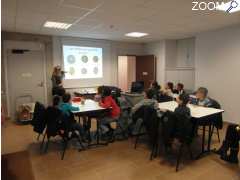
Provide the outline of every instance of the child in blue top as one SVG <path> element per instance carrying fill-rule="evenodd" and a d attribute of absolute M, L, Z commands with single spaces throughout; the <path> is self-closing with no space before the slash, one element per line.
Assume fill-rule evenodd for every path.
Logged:
<path fill-rule="evenodd" d="M 69 93 L 65 93 L 62 98 L 62 102 L 63 101 L 60 105 L 59 107 L 62 111 L 64 113 L 68 116 L 70 116 L 70 113 L 73 111 L 77 111 L 81 110 L 78 108 L 80 107 L 72 106 L 71 101 L 71 95 Z"/>
<path fill-rule="evenodd" d="M 63 101 L 59 106 L 59 108 L 68 118 L 69 116 L 69 118 L 71 125 L 71 129 L 73 130 L 77 130 L 81 136 L 83 139 L 84 137 L 84 133 L 85 135 L 83 128 L 80 123 L 77 123 L 74 118 L 75 117 L 71 117 L 71 112 L 74 111 L 78 111 L 81 109 L 78 107 L 72 106 L 71 101 L 71 95 L 69 93 L 65 93 L 62 98 L 62 102 Z"/>

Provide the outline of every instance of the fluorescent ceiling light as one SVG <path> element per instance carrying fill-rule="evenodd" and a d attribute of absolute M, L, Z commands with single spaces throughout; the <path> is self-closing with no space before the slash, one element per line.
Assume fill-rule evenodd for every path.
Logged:
<path fill-rule="evenodd" d="M 132 37 L 138 37 L 136 38 L 143 37 L 149 35 L 148 33 L 136 32 L 132 32 L 125 34 L 125 36 Z"/>
<path fill-rule="evenodd" d="M 64 23 L 60 22 L 46 21 L 44 25 L 44 27 L 50 28 L 61 29 L 67 29 L 73 24 Z"/>
<path fill-rule="evenodd" d="M 239 11 L 240 11 L 240 0 L 232 0 L 226 3 L 223 3 L 217 6 L 216 9 L 219 10 L 224 11 L 229 13 L 233 13 Z"/>

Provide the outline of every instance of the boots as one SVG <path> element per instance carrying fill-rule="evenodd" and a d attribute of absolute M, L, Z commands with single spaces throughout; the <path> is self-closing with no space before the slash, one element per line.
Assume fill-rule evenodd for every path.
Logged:
<path fill-rule="evenodd" d="M 224 140 L 221 147 L 215 152 L 221 156 L 221 158 L 226 158 L 227 156 L 227 152 L 229 148 L 229 142 L 226 140 Z"/>
<path fill-rule="evenodd" d="M 230 155 L 223 159 L 223 160 L 227 161 L 231 163 L 238 164 L 238 156 L 239 148 L 231 148 L 230 153 Z"/>

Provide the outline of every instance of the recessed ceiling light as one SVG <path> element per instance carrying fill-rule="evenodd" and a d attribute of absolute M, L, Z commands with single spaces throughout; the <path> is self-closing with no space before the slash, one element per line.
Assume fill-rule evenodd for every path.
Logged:
<path fill-rule="evenodd" d="M 65 23 L 59 22 L 50 21 L 46 21 L 44 25 L 44 27 L 58 29 L 68 29 L 72 24 Z"/>
<path fill-rule="evenodd" d="M 125 36 L 132 37 L 138 37 L 136 38 L 143 37 L 149 35 L 148 33 L 136 32 L 132 32 L 125 34 Z"/>
<path fill-rule="evenodd" d="M 233 13 L 239 11 L 240 11 L 240 0 L 232 0 L 226 3 L 223 3 L 217 6 L 216 9 L 219 10 L 224 11 L 228 13 Z"/>

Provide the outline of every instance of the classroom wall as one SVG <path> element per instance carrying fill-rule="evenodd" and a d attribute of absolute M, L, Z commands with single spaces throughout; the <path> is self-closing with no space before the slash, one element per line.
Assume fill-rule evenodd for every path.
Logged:
<path fill-rule="evenodd" d="M 144 46 L 144 50 L 145 54 L 152 54 L 156 56 L 157 68 L 157 72 L 156 79 L 159 83 L 159 84 L 163 85 L 165 82 L 165 53 L 165 42 L 163 39 L 162 41 L 156 42 L 146 43 Z"/>
<path fill-rule="evenodd" d="M 91 81 L 87 80 L 79 80 L 78 87 L 69 87 L 69 91 L 73 91 L 82 87 L 92 87 L 104 84 L 107 85 L 117 85 L 117 80 L 118 80 L 117 76 L 118 56 L 121 55 L 142 55 L 144 52 L 144 48 L 143 44 L 139 43 L 116 42 L 115 41 L 101 40 L 72 37 L 64 37 L 54 36 L 53 39 L 53 64 L 56 65 L 61 65 L 63 61 L 62 58 L 62 46 L 63 44 L 85 46 L 103 47 L 103 77 L 101 80 L 97 79 L 92 79 Z"/>
<path fill-rule="evenodd" d="M 195 84 L 196 88 L 200 86 L 204 86 L 208 88 L 210 97 L 217 99 L 221 103 L 222 107 L 225 111 L 224 116 L 224 120 L 230 122 L 236 122 L 240 123 L 240 114 L 239 105 L 240 99 L 239 95 L 240 83 L 240 74 L 239 70 L 240 66 L 240 25 L 237 26 L 223 29 L 204 33 L 201 33 L 196 36 L 196 57 L 196 82 Z"/>
<path fill-rule="evenodd" d="M 189 91 L 190 92 L 194 90 L 195 86 L 195 56 L 195 38 L 185 38 L 187 39 L 171 40 L 166 40 L 165 53 L 166 51 L 166 55 L 165 82 L 169 81 L 173 82 L 175 84 L 179 83 L 183 83 L 185 87 L 185 89 Z"/>

